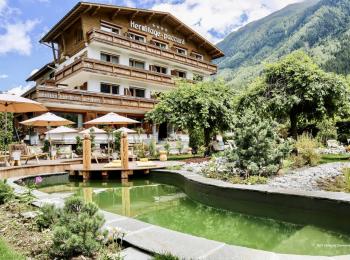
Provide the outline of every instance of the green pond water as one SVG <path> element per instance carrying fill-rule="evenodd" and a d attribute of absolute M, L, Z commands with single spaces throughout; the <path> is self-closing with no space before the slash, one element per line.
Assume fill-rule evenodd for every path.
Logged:
<path fill-rule="evenodd" d="M 49 193 L 73 193 L 83 197 L 87 201 L 94 201 L 101 209 L 130 217 L 166 228 L 234 245 L 282 253 L 316 255 L 335 255 L 350 254 L 350 236 L 312 226 L 304 226 L 232 212 L 207 206 L 192 200 L 185 195 L 179 188 L 147 180 L 135 180 L 123 185 L 119 182 L 109 180 L 107 184 L 100 181 L 91 181 L 86 183 L 71 181 L 64 184 L 39 188 L 41 191 Z"/>

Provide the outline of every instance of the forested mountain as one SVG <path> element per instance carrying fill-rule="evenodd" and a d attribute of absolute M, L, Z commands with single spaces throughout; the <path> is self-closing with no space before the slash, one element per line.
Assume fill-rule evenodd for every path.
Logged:
<path fill-rule="evenodd" d="M 290 5 L 262 19 L 251 23 L 228 35 L 222 42 L 218 43 L 218 47 L 224 51 L 226 57 L 216 60 L 220 68 L 219 76 L 223 77 L 235 88 L 244 88 L 248 83 L 259 75 L 264 67 L 264 64 L 275 61 L 280 57 L 295 50 L 301 49 L 305 51 L 324 69 L 346 75 L 350 73 L 350 0 L 307 0 L 304 2 Z"/>

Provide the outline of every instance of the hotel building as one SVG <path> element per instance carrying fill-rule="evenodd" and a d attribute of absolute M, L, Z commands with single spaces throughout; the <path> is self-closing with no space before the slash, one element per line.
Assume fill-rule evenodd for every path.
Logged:
<path fill-rule="evenodd" d="M 222 51 L 169 13 L 156 11 L 123 7 L 110 5 L 80 2 L 59 21 L 39 42 L 52 48 L 53 60 L 27 79 L 27 81 L 35 81 L 36 85 L 22 96 L 44 103 L 50 111 L 76 122 L 76 127 L 82 127 L 83 123 L 109 112 L 114 112 L 143 122 L 142 127 L 150 134 L 159 134 L 160 138 L 167 136 L 167 126 L 153 127 L 143 121 L 145 113 L 153 108 L 156 103 L 156 97 L 161 92 L 175 88 L 175 78 L 182 78 L 191 81 L 198 81 L 217 73 L 217 66 L 213 64 L 212 60 L 223 56 Z"/>

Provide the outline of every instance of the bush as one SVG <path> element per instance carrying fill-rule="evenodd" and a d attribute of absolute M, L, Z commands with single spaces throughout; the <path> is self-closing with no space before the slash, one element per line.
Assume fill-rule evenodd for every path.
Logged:
<path fill-rule="evenodd" d="M 192 149 L 192 153 L 194 154 L 197 154 L 200 147 L 204 145 L 204 138 L 203 131 L 202 131 L 199 129 L 195 129 L 191 131 L 189 131 L 189 147 L 193 148 Z"/>
<path fill-rule="evenodd" d="M 4 204 L 10 201 L 14 198 L 14 192 L 12 187 L 8 185 L 6 180 L 0 180 L 0 205 L 3 204 Z"/>
<path fill-rule="evenodd" d="M 330 120 L 323 120 L 323 121 L 318 123 L 317 126 L 317 127 L 319 130 L 316 137 L 318 141 L 322 143 L 322 144 L 326 144 L 327 140 L 332 139 L 338 139 L 337 128 L 334 121 Z"/>
<path fill-rule="evenodd" d="M 100 249 L 102 244 L 101 242 L 104 237 L 100 231 L 104 221 L 103 216 L 98 213 L 98 207 L 92 203 L 84 203 L 82 199 L 74 196 L 67 199 L 57 224 L 54 225 L 53 240 L 53 244 L 51 250 L 52 255 L 59 258 L 70 258 L 70 257 L 82 254 L 86 256 L 91 256 Z"/>
<path fill-rule="evenodd" d="M 122 132 L 120 131 L 115 131 L 114 134 L 114 151 L 120 153 L 121 138 Z"/>
<path fill-rule="evenodd" d="M 156 260 L 179 260 L 180 258 L 171 254 L 172 253 L 165 253 L 161 254 L 155 254 L 153 259 Z"/>
<path fill-rule="evenodd" d="M 60 215 L 60 211 L 52 204 L 45 204 L 40 209 L 38 217 L 36 219 L 36 223 L 39 229 L 41 230 L 49 228 L 58 221 Z"/>
<path fill-rule="evenodd" d="M 151 157 L 157 157 L 158 152 L 157 151 L 156 143 L 154 139 L 152 139 L 149 145 L 149 153 Z"/>
<path fill-rule="evenodd" d="M 43 151 L 45 153 L 51 152 L 50 151 L 50 144 L 49 140 L 44 140 Z"/>
<path fill-rule="evenodd" d="M 236 147 L 227 153 L 226 154 L 229 162 L 234 162 L 236 167 L 240 169 L 246 176 L 253 175 L 259 175 L 268 176 L 276 173 L 281 168 L 283 159 L 290 153 L 291 147 L 289 141 L 279 137 L 277 131 L 277 125 L 274 121 L 267 119 L 262 119 L 257 115 L 249 110 L 235 122 L 234 133 L 234 139 Z"/>
<path fill-rule="evenodd" d="M 76 136 L 76 154 L 78 155 L 82 155 L 83 153 L 83 144 L 82 140 L 80 136 Z"/>
<path fill-rule="evenodd" d="M 166 151 L 168 155 L 170 153 L 170 149 L 171 147 L 169 142 L 167 140 L 164 145 L 164 148 Z"/>
<path fill-rule="evenodd" d="M 143 143 L 135 144 L 134 148 L 135 146 L 135 151 L 138 158 L 143 158 L 147 157 L 149 149 L 149 146 L 146 144 L 142 142 Z"/>
<path fill-rule="evenodd" d="M 297 138 L 297 140 L 295 144 L 296 155 L 293 155 L 291 158 L 293 162 L 293 167 L 298 168 L 298 167 L 307 166 L 305 165 L 313 166 L 317 165 L 320 161 L 320 156 L 318 152 L 317 151 L 318 146 L 319 148 L 319 143 L 310 135 L 305 133 L 303 134 Z"/>

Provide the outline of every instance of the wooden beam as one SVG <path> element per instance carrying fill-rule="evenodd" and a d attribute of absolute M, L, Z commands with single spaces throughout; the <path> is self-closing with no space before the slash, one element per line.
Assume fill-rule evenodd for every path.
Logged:
<path fill-rule="evenodd" d="M 181 29 L 184 25 L 183 24 L 179 24 L 175 29 L 175 33 L 176 32 Z"/>
<path fill-rule="evenodd" d="M 87 13 L 92 9 L 92 5 L 88 5 L 90 6 L 86 9 L 84 11 L 82 14 L 86 14 Z"/>
<path fill-rule="evenodd" d="M 51 46 L 53 54 L 54 62 L 57 63 L 57 59 L 55 50 L 54 45 L 53 41 L 52 43 L 51 41 Z"/>
<path fill-rule="evenodd" d="M 113 14 L 110 19 L 112 20 L 116 18 L 119 13 L 121 9 L 119 7 Z"/>
<path fill-rule="evenodd" d="M 167 14 L 161 19 L 160 24 L 160 25 L 164 25 L 162 24 L 168 19 L 169 15 Z"/>
<path fill-rule="evenodd" d="M 139 11 L 136 11 L 130 15 L 130 20 L 133 20 L 139 13 Z"/>
<path fill-rule="evenodd" d="M 145 22 L 148 23 L 149 23 L 154 16 L 155 14 L 155 12 L 153 12 L 146 18 Z"/>
<path fill-rule="evenodd" d="M 97 6 L 93 12 L 92 12 L 91 16 L 92 16 L 96 15 L 99 10 L 100 10 L 100 6 Z"/>
<path fill-rule="evenodd" d="M 188 41 L 192 39 L 195 35 L 195 33 L 191 33 L 190 35 L 186 37 L 186 41 Z"/>

